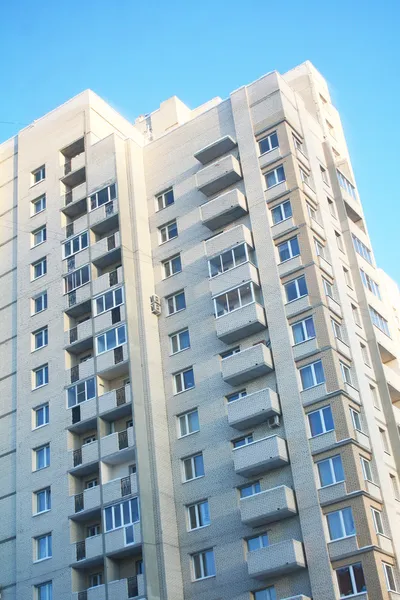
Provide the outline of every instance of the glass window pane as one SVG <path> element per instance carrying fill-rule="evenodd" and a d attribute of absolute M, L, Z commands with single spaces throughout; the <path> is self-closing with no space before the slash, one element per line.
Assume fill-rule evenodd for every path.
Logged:
<path fill-rule="evenodd" d="M 279 245 L 278 248 L 280 259 L 281 262 L 288 260 L 290 258 L 290 254 L 289 249 L 288 242 L 284 242 L 284 243 Z"/>
<path fill-rule="evenodd" d="M 319 412 L 315 412 L 308 415 L 309 419 L 311 434 L 313 437 L 315 436 L 323 433 L 323 429 L 321 419 L 320 413 Z"/>
<path fill-rule="evenodd" d="M 193 558 L 194 573 L 195 579 L 198 579 L 202 577 L 201 563 L 200 559 L 200 555 L 194 555 Z"/>
<path fill-rule="evenodd" d="M 334 425 L 331 407 L 330 408 L 329 406 L 322 409 L 323 416 L 325 425 L 325 429 L 326 431 L 330 431 L 334 429 Z"/>
<path fill-rule="evenodd" d="M 176 310 L 181 310 L 185 308 L 186 308 L 185 300 L 185 296 L 183 292 L 175 296 L 176 304 Z"/>
<path fill-rule="evenodd" d="M 317 361 L 319 362 L 314 363 L 314 370 L 316 381 L 317 384 L 322 383 L 325 381 L 324 376 L 323 366 L 321 361 Z"/>
<path fill-rule="evenodd" d="M 97 343 L 98 355 L 106 350 L 105 339 L 105 335 L 102 335 L 97 338 Z"/>
<path fill-rule="evenodd" d="M 189 517 L 189 525 L 190 529 L 193 529 L 197 527 L 196 511 L 196 507 L 197 506 L 193 505 L 191 506 L 190 506 L 188 511 Z"/>
<path fill-rule="evenodd" d="M 128 524 L 131 523 L 130 506 L 129 501 L 127 501 L 122 503 L 123 521 L 124 524 Z"/>
<path fill-rule="evenodd" d="M 130 525 L 125 528 L 125 538 L 126 544 L 133 544 L 134 542 L 134 527 L 131 525 Z"/>
<path fill-rule="evenodd" d="M 244 262 L 246 262 L 247 258 L 246 253 L 246 249 L 244 244 L 239 245 L 241 246 L 236 247 L 233 251 L 236 266 L 237 265 L 241 264 Z"/>
<path fill-rule="evenodd" d="M 353 587 L 350 575 L 349 567 L 345 567 L 336 570 L 339 588 L 341 597 L 346 596 L 353 594 Z"/>
<path fill-rule="evenodd" d="M 204 526 L 210 523 L 209 507 L 208 502 L 203 502 L 199 505 L 200 521 L 200 525 Z"/>
<path fill-rule="evenodd" d="M 137 522 L 140 520 L 139 507 L 138 499 L 137 498 L 133 498 L 130 502 L 132 520 L 133 522 Z"/>
<path fill-rule="evenodd" d="M 345 534 L 347 535 L 353 535 L 356 533 L 354 521 L 351 508 L 346 508 L 342 510 L 343 522 L 344 522 Z"/>
<path fill-rule="evenodd" d="M 322 487 L 333 484 L 333 480 L 329 461 L 323 461 L 319 463 L 318 464 L 318 468 L 321 484 Z"/>
<path fill-rule="evenodd" d="M 240 287 L 240 292 L 241 306 L 244 306 L 253 302 L 252 286 L 249 284 Z"/>
<path fill-rule="evenodd" d="M 332 460 L 335 476 L 337 482 L 344 481 L 344 474 L 341 457 L 337 456 L 332 458 Z"/>
<path fill-rule="evenodd" d="M 231 291 L 226 294 L 228 305 L 229 311 L 232 311 L 238 308 L 239 308 L 240 304 L 239 303 L 239 299 L 238 290 L 236 289 Z"/>
<path fill-rule="evenodd" d="M 356 584 L 356 590 L 354 590 L 358 593 L 365 592 L 366 590 L 366 586 L 362 567 L 361 562 L 357 564 L 353 565 L 353 571 L 354 577 Z"/>
<path fill-rule="evenodd" d="M 192 369 L 183 373 L 184 384 L 184 388 L 187 389 L 193 387 L 194 387 L 194 374 Z"/>
<path fill-rule="evenodd" d="M 221 272 L 221 257 L 219 256 L 215 258 L 214 258 L 209 261 L 210 271 L 211 278 L 217 275 Z"/>
<path fill-rule="evenodd" d="M 300 254 L 299 245 L 297 237 L 291 240 L 291 247 L 292 255 L 293 257 L 298 255 Z"/>
<path fill-rule="evenodd" d="M 121 514 L 121 506 L 119 505 L 117 505 L 113 507 L 114 517 L 114 522 L 115 520 L 114 527 L 116 528 L 121 526 L 122 525 Z"/>
<path fill-rule="evenodd" d="M 215 304 L 216 316 L 218 317 L 223 315 L 227 313 L 228 311 L 228 302 L 227 295 L 223 294 L 225 295 L 220 296 L 215 299 Z"/>
<path fill-rule="evenodd" d="M 297 289 L 295 281 L 292 281 L 285 285 L 285 289 L 287 301 L 289 302 L 297 298 L 298 296 Z"/>
<path fill-rule="evenodd" d="M 189 431 L 191 432 L 198 431 L 199 429 L 199 421 L 198 414 L 197 410 L 188 415 Z"/>
<path fill-rule="evenodd" d="M 304 390 L 309 388 L 313 386 L 314 384 L 313 376 L 312 371 L 310 366 L 306 366 L 308 367 L 305 367 L 300 370 L 300 374 L 302 383 L 302 386 Z"/>
<path fill-rule="evenodd" d="M 180 340 L 180 346 L 181 350 L 184 349 L 188 348 L 190 347 L 190 343 L 189 330 L 182 332 L 179 334 Z"/>
<path fill-rule="evenodd" d="M 307 334 L 307 338 L 309 339 L 315 337 L 315 330 L 313 318 L 310 318 L 305 320 L 305 326 Z"/>
<path fill-rule="evenodd" d="M 193 473 L 192 460 L 190 459 L 188 459 L 184 461 L 184 463 L 185 479 L 188 480 L 193 479 Z"/>
<path fill-rule="evenodd" d="M 230 251 L 224 253 L 221 255 L 222 271 L 224 272 L 234 267 L 233 253 L 232 250 L 228 250 Z"/>
<path fill-rule="evenodd" d="M 303 342 L 305 339 L 303 327 L 302 323 L 298 323 L 292 326 L 292 327 L 294 342 L 296 344 Z"/>
<path fill-rule="evenodd" d="M 205 553 L 205 575 L 207 576 L 211 576 L 215 574 L 214 551 L 209 551 Z"/>
<path fill-rule="evenodd" d="M 113 348 L 117 345 L 116 336 L 116 331 L 117 330 L 113 329 L 108 331 L 105 334 L 106 341 L 106 345 L 107 349 Z"/>
<path fill-rule="evenodd" d="M 302 277 L 297 280 L 298 283 L 299 293 L 302 297 L 302 295 L 306 295 L 308 293 L 307 288 L 305 277 Z"/>
<path fill-rule="evenodd" d="M 338 511 L 327 515 L 328 526 L 330 535 L 330 539 L 333 540 L 338 539 L 344 537 L 344 532 L 342 527 L 342 523 L 340 517 L 340 512 Z"/>
<path fill-rule="evenodd" d="M 203 456 L 201 455 L 199 455 L 195 457 L 194 456 L 195 473 L 196 477 L 203 476 L 204 474 Z"/>

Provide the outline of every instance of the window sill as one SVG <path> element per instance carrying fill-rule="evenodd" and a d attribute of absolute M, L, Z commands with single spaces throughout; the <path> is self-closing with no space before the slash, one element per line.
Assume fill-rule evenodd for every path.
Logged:
<path fill-rule="evenodd" d="M 281 184 L 286 182 L 286 180 L 283 180 L 270 186 L 265 189 L 264 191 L 267 192 L 275 187 L 276 187 Z"/>
<path fill-rule="evenodd" d="M 44 423 L 44 424 L 37 426 L 32 429 L 32 431 L 35 431 L 44 427 L 50 424 L 48 423 Z"/>
<path fill-rule="evenodd" d="M 309 439 L 314 439 L 322 436 L 332 432 L 333 431 L 335 431 L 334 427 L 333 429 L 329 430 L 326 431 L 319 434 L 314 435 L 311 435 Z"/>
<path fill-rule="evenodd" d="M 184 348 L 175 352 L 171 353 L 170 354 L 171 357 L 179 354 L 187 350 L 190 350 L 191 348 L 190 346 L 186 348 Z"/>
<path fill-rule="evenodd" d="M 175 236 L 168 239 L 169 240 L 161 241 L 159 242 L 159 246 L 160 246 L 164 245 L 170 241 L 171 241 L 178 238 L 178 235 Z"/>
<path fill-rule="evenodd" d="M 297 347 L 302 345 L 309 341 L 316 339 L 316 336 L 314 336 L 309 338 L 308 338 L 300 342 L 298 342 L 293 344 L 292 347 Z"/>
<path fill-rule="evenodd" d="M 197 579 L 192 580 L 192 583 L 195 583 L 209 579 L 214 578 L 217 576 L 215 575 L 209 575 L 211 576 L 204 577 Z"/>
<path fill-rule="evenodd" d="M 292 256 L 287 259 L 284 260 L 277 264 L 280 265 L 284 264 L 295 258 L 299 257 L 300 256 L 300 252 L 299 254 L 295 255 Z"/>
<path fill-rule="evenodd" d="M 46 275 L 47 275 L 47 272 L 43 274 L 38 276 L 38 277 L 31 279 L 31 283 L 32 282 L 36 281 L 42 278 Z"/>
<path fill-rule="evenodd" d="M 183 484 L 189 483 L 203 478 L 206 476 L 204 475 L 200 475 L 202 476 L 195 477 L 191 479 L 182 481 Z"/>
<path fill-rule="evenodd" d="M 39 386 L 32 388 L 32 391 L 35 391 L 44 387 L 47 385 L 48 385 L 48 383 L 44 383 L 46 384 L 43 384 Z"/>
<path fill-rule="evenodd" d="M 275 146 L 277 147 L 272 148 L 269 150 L 260 154 L 259 153 L 259 158 L 260 158 L 267 155 L 277 149 L 279 149 L 279 146 Z"/>
<path fill-rule="evenodd" d="M 286 218 L 276 222 L 277 223 L 273 223 L 272 226 L 273 227 L 282 223 L 292 218 L 293 218 L 292 214 L 291 216 L 287 217 Z M 273 210 L 272 208 L 271 210 Z"/>
<path fill-rule="evenodd" d="M 324 489 L 335 486 L 336 485 L 343 483 L 345 483 L 345 480 L 341 480 L 343 481 L 337 481 L 333 483 L 325 485 L 326 486 L 322 486 L 318 489 Z"/>
<path fill-rule="evenodd" d="M 30 249 L 34 249 L 40 246 L 46 242 L 48 240 L 44 240 L 40 242 L 30 247 L 32 248 Z"/>
<path fill-rule="evenodd" d="M 183 439 L 195 434 L 199 432 L 201 430 L 195 430 L 197 431 L 190 432 L 184 435 L 182 435 L 178 436 L 178 439 Z"/>
<path fill-rule="evenodd" d="M 37 472 L 42 471 L 45 469 L 50 467 L 50 465 L 46 465 L 46 466 L 39 468 L 33 470 L 33 472 Z"/>
<path fill-rule="evenodd" d="M 44 344 L 44 345 L 39 347 L 32 350 L 31 349 L 31 353 L 34 353 L 48 346 L 48 344 Z"/>
<path fill-rule="evenodd" d="M 183 272 L 182 271 L 182 270 L 175 272 L 170 275 L 163 277 L 162 281 L 168 280 L 169 279 Z"/>
<path fill-rule="evenodd" d="M 344 539 L 355 538 L 357 537 L 357 533 L 345 536 L 344 536 L 329 540 L 328 544 L 329 543 L 332 543 L 344 540 Z"/>
<path fill-rule="evenodd" d="M 212 523 L 208 523 L 208 524 L 191 529 L 186 530 L 189 532 L 187 533 L 189 533 L 206 528 L 210 526 L 211 524 Z"/>
<path fill-rule="evenodd" d="M 306 388 L 304 388 L 300 391 L 307 391 L 311 389 L 313 389 L 319 386 L 325 385 L 326 383 L 326 381 L 322 381 L 324 382 L 321 382 Z"/>
<path fill-rule="evenodd" d="M 32 517 L 36 517 L 47 513 L 51 511 L 51 509 L 48 509 L 41 511 L 33 514 Z"/>
<path fill-rule="evenodd" d="M 39 181 L 32 184 L 31 183 L 30 189 L 34 188 L 35 187 L 44 181 L 45 181 L 45 178 L 44 178 Z"/>
<path fill-rule="evenodd" d="M 308 296 L 308 293 L 297 297 L 292 300 L 287 301 L 285 304 L 285 306 L 286 306 L 298 300 L 307 296 Z"/>
<path fill-rule="evenodd" d="M 179 392 L 175 392 L 174 395 L 175 396 L 182 394 L 193 389 L 195 389 L 196 386 L 192 386 L 192 387 L 186 389 Z"/>
<path fill-rule="evenodd" d="M 35 213 L 30 215 L 30 218 L 32 218 L 43 213 L 44 211 L 45 213 L 46 208 L 43 209 Z"/>
<path fill-rule="evenodd" d="M 32 317 L 34 316 L 42 313 L 46 310 L 48 309 L 46 308 L 42 309 L 42 310 L 32 313 L 31 316 Z"/>
<path fill-rule="evenodd" d="M 169 317 L 170 317 L 187 309 L 186 308 L 186 307 L 182 309 L 180 309 L 174 312 L 167 315 L 166 314 L 166 318 Z"/>
<path fill-rule="evenodd" d="M 53 557 L 51 556 L 47 557 L 41 559 L 37 559 L 33 561 L 34 564 L 41 563 L 47 560 L 49 560 Z"/>

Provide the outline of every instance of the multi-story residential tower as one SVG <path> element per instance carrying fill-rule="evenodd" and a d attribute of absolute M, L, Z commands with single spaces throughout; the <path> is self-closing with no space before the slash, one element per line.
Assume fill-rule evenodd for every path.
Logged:
<path fill-rule="evenodd" d="M 130 124 L 91 91 L 83 92 L 0 146 L 0 474 L 0 580 L 2 600 L 284 600 L 333 600 L 354 595 L 360 600 L 397 600 L 399 596 L 400 515 L 400 370 L 399 327 L 392 307 L 397 301 L 377 271 L 338 113 L 332 105 L 326 83 L 309 62 L 283 75 L 273 72 L 231 94 L 227 101 L 217 98 L 193 111 L 175 97 L 161 104 L 160 109 Z"/>

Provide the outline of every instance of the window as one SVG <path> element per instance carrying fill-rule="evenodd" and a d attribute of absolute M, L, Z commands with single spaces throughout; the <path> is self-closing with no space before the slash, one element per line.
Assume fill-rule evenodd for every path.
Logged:
<path fill-rule="evenodd" d="M 111 329 L 104 333 L 100 335 L 96 338 L 97 350 L 97 355 L 122 345 L 126 342 L 126 325 L 121 325 L 121 326 Z"/>
<path fill-rule="evenodd" d="M 246 389 L 244 389 L 237 392 L 235 392 L 226 396 L 228 403 L 233 402 L 237 400 L 246 396 L 247 396 L 247 392 Z"/>
<path fill-rule="evenodd" d="M 90 281 L 90 269 L 89 265 L 85 265 L 85 266 L 73 272 L 68 274 L 64 279 L 64 288 L 66 294 L 86 284 Z"/>
<path fill-rule="evenodd" d="M 34 346 L 34 350 L 40 349 L 48 344 L 48 329 L 49 328 L 45 327 L 35 332 L 33 332 Z"/>
<path fill-rule="evenodd" d="M 233 441 L 232 444 L 234 449 L 239 448 L 245 445 L 250 444 L 253 442 L 253 436 L 254 435 L 251 434 L 244 436 Z"/>
<path fill-rule="evenodd" d="M 252 600 L 277 600 L 275 589 L 273 586 L 254 592 L 252 595 Z"/>
<path fill-rule="evenodd" d="M 378 534 L 380 534 L 384 535 L 384 528 L 383 524 L 382 513 L 376 509 L 372 508 L 372 512 L 374 523 L 375 529 Z"/>
<path fill-rule="evenodd" d="M 363 269 L 360 269 L 360 272 L 361 278 L 365 287 L 372 293 L 380 299 L 381 299 L 381 296 L 379 286 Z"/>
<path fill-rule="evenodd" d="M 323 487 L 344 481 L 345 480 L 341 457 L 342 456 L 338 455 L 331 458 L 326 459 L 318 462 L 317 463 L 321 487 Z"/>
<path fill-rule="evenodd" d="M 390 477 L 394 494 L 396 500 L 400 500 L 400 492 L 398 482 L 396 476 L 392 474 L 390 474 Z"/>
<path fill-rule="evenodd" d="M 44 165 L 32 172 L 32 177 L 33 185 L 36 184 L 45 179 L 45 165 Z"/>
<path fill-rule="evenodd" d="M 39 470 L 48 467 L 50 464 L 50 443 L 40 447 L 35 450 L 35 470 Z"/>
<path fill-rule="evenodd" d="M 88 526 L 87 531 L 87 537 L 93 537 L 100 534 L 101 533 L 101 529 L 99 524 L 94 524 L 96 525 Z"/>
<path fill-rule="evenodd" d="M 172 187 L 171 189 L 167 190 L 158 196 L 157 195 L 156 199 L 158 210 L 161 210 L 173 204 L 174 202 L 174 195 Z"/>
<path fill-rule="evenodd" d="M 351 371 L 350 367 L 342 362 L 340 362 L 340 367 L 343 379 L 346 384 L 352 385 L 352 378 Z"/>
<path fill-rule="evenodd" d="M 338 340 L 344 341 L 343 329 L 342 325 L 337 322 L 336 320 L 332 319 L 331 320 L 332 326 L 335 338 L 340 339 Z"/>
<path fill-rule="evenodd" d="M 89 243 L 88 231 L 86 231 L 68 240 L 63 246 L 63 257 L 64 259 L 69 257 L 88 247 Z"/>
<path fill-rule="evenodd" d="M 35 600 L 53 600 L 52 587 L 52 582 L 50 581 L 35 586 L 36 593 L 36 597 Z"/>
<path fill-rule="evenodd" d="M 387 587 L 389 591 L 397 592 L 397 589 L 394 574 L 393 567 L 390 565 L 386 563 L 382 563 L 384 571 Z"/>
<path fill-rule="evenodd" d="M 249 304 L 255 302 L 255 291 L 254 284 L 250 282 L 214 298 L 215 317 L 218 318 L 224 315 Z"/>
<path fill-rule="evenodd" d="M 202 453 L 200 453 L 184 459 L 182 459 L 183 471 L 183 477 L 184 481 L 188 481 L 204 476 L 204 470 L 203 457 Z"/>
<path fill-rule="evenodd" d="M 358 238 L 353 234 L 352 235 L 354 247 L 357 253 L 361 256 L 368 262 L 372 265 L 373 264 L 371 252 L 365 244 Z"/>
<path fill-rule="evenodd" d="M 47 511 L 51 509 L 51 491 L 50 487 L 48 487 L 35 492 L 35 502 L 36 514 Z"/>
<path fill-rule="evenodd" d="M 329 180 L 329 178 L 328 173 L 326 169 L 320 165 L 321 176 L 323 181 L 325 184 L 330 185 Z"/>
<path fill-rule="evenodd" d="M 178 416 L 179 432 L 179 437 L 183 437 L 200 430 L 198 413 L 198 409 L 195 409 Z"/>
<path fill-rule="evenodd" d="M 361 327 L 362 326 L 359 312 L 358 307 L 352 304 L 351 305 L 351 306 L 353 317 L 355 324 Z"/>
<path fill-rule="evenodd" d="M 221 353 L 219 355 L 222 360 L 240 352 L 240 346 L 237 346 Z"/>
<path fill-rule="evenodd" d="M 355 564 L 337 569 L 336 572 L 340 594 L 340 598 L 342 598 L 367 591 L 362 567 L 361 563 L 357 563 Z"/>
<path fill-rule="evenodd" d="M 362 355 L 364 362 L 367 366 L 370 366 L 370 360 L 367 346 L 364 344 L 360 342 L 360 347 Z"/>
<path fill-rule="evenodd" d="M 200 502 L 193 504 L 187 507 L 188 527 L 189 530 L 193 530 L 201 528 L 206 526 L 210 524 L 209 504 L 207 500 L 205 500 Z"/>
<path fill-rule="evenodd" d="M 173 275 L 182 271 L 182 267 L 181 258 L 179 254 L 163 262 L 162 263 L 164 278 L 167 278 Z"/>
<path fill-rule="evenodd" d="M 371 461 L 368 460 L 363 457 L 361 457 L 361 464 L 363 472 L 364 479 L 371 482 L 375 482 L 372 474 Z"/>
<path fill-rule="evenodd" d="M 320 222 L 318 216 L 317 210 L 312 206 L 308 203 L 307 204 L 307 208 L 309 215 L 314 221 L 318 223 Z"/>
<path fill-rule="evenodd" d="M 292 209 L 291 204 L 289 200 L 288 200 L 271 209 L 272 219 L 274 225 L 283 221 L 291 217 L 292 215 Z"/>
<path fill-rule="evenodd" d="M 177 373 L 172 377 L 174 377 L 175 392 L 177 394 L 192 388 L 195 386 L 193 368 L 191 367 L 183 371 Z"/>
<path fill-rule="evenodd" d="M 328 202 L 328 205 L 330 213 L 332 217 L 337 218 L 335 205 L 333 201 L 329 198 L 327 198 Z"/>
<path fill-rule="evenodd" d="M 97 438 L 96 434 L 92 434 L 88 436 L 83 438 L 83 445 L 89 444 L 94 442 L 98 439 Z"/>
<path fill-rule="evenodd" d="M 308 293 L 305 277 L 306 276 L 302 276 L 298 278 L 293 280 L 292 280 L 284 285 L 285 292 L 286 296 L 286 301 L 290 302 L 299 298 L 307 295 Z"/>
<path fill-rule="evenodd" d="M 85 489 L 90 489 L 98 486 L 98 480 L 96 477 L 85 482 Z"/>
<path fill-rule="evenodd" d="M 341 187 L 355 199 L 357 200 L 357 198 L 355 188 L 353 184 L 351 184 L 349 180 L 338 170 L 337 169 L 337 174 L 340 187 Z"/>
<path fill-rule="evenodd" d="M 271 151 L 272 150 L 279 147 L 278 138 L 276 131 L 259 140 L 258 142 L 260 154 L 261 155 Z"/>
<path fill-rule="evenodd" d="M 122 527 L 122 526 L 132 524 L 140 520 L 139 504 L 137 496 L 135 498 L 113 505 L 104 509 L 104 513 L 105 531 L 110 531 Z"/>
<path fill-rule="evenodd" d="M 115 184 L 113 184 L 101 190 L 90 196 L 90 211 L 94 210 L 100 206 L 115 199 L 116 197 L 116 188 Z"/>
<path fill-rule="evenodd" d="M 34 247 L 46 241 L 47 234 L 46 231 L 46 226 L 44 226 L 32 232 L 32 247 Z"/>
<path fill-rule="evenodd" d="M 101 314 L 123 304 L 124 302 L 124 297 L 123 288 L 122 287 L 115 289 L 111 290 L 100 296 L 94 299 L 94 303 L 95 313 L 97 315 Z"/>
<path fill-rule="evenodd" d="M 240 494 L 240 498 L 245 498 L 251 496 L 252 496 L 261 492 L 261 488 L 259 480 L 250 484 L 243 486 L 239 489 Z"/>
<path fill-rule="evenodd" d="M 374 407 L 378 409 L 379 410 L 381 409 L 380 400 L 377 390 L 374 386 L 370 385 L 370 391 L 372 396 L 373 402 Z"/>
<path fill-rule="evenodd" d="M 52 557 L 52 534 L 48 533 L 35 539 L 36 543 L 36 561 L 41 560 Z"/>
<path fill-rule="evenodd" d="M 41 294 L 32 298 L 33 306 L 33 314 L 36 314 L 43 311 L 47 309 L 47 292 L 42 292 Z"/>
<path fill-rule="evenodd" d="M 50 404 L 46 403 L 34 409 L 35 417 L 35 428 L 37 428 L 45 425 L 49 423 L 49 405 Z"/>
<path fill-rule="evenodd" d="M 296 136 L 293 136 L 293 142 L 296 149 L 297 150 L 304 154 L 305 154 L 305 150 L 303 142 L 299 140 Z"/>
<path fill-rule="evenodd" d="M 40 367 L 39 367 L 33 371 L 33 389 L 35 389 L 45 385 L 48 384 L 49 378 L 48 370 L 48 366 L 47 364 Z"/>
<path fill-rule="evenodd" d="M 352 289 L 353 288 L 352 283 L 352 282 L 349 270 L 347 268 L 343 267 L 344 278 L 347 286 Z"/>
<path fill-rule="evenodd" d="M 216 575 L 214 553 L 213 549 L 209 549 L 192 555 L 192 566 L 193 576 L 194 580 L 198 580 L 214 576 Z"/>
<path fill-rule="evenodd" d="M 305 390 L 323 383 L 325 382 L 324 372 L 322 363 L 321 359 L 304 367 L 300 368 L 300 374 L 302 385 L 302 389 Z"/>
<path fill-rule="evenodd" d="M 247 244 L 243 243 L 209 260 L 209 273 L 211 278 L 229 270 L 234 268 L 239 265 L 249 261 L 249 250 Z"/>
<path fill-rule="evenodd" d="M 100 586 L 102 583 L 102 573 L 94 573 L 96 574 L 91 574 L 89 578 L 89 589 L 95 587 Z"/>
<path fill-rule="evenodd" d="M 351 507 L 332 512 L 326 515 L 328 526 L 330 539 L 331 541 L 355 535 L 356 531 L 352 513 Z"/>
<path fill-rule="evenodd" d="M 294 344 L 298 344 L 314 338 L 316 336 L 313 318 L 310 317 L 308 318 L 296 323 L 291 326 L 293 336 Z"/>
<path fill-rule="evenodd" d="M 301 180 L 309 186 L 311 186 L 311 182 L 310 175 L 305 171 L 301 168 L 300 169 L 300 174 Z"/>
<path fill-rule="evenodd" d="M 34 263 L 31 265 L 32 271 L 32 279 L 34 280 L 45 275 L 47 272 L 47 258 L 43 258 L 38 261 Z"/>
<path fill-rule="evenodd" d="M 178 229 L 176 220 L 174 220 L 159 228 L 159 239 L 161 244 L 166 242 L 177 237 L 178 237 Z"/>
<path fill-rule="evenodd" d="M 323 282 L 323 284 L 326 296 L 330 297 L 330 298 L 334 299 L 334 291 L 333 284 L 332 284 L 327 280 L 324 278 L 322 278 Z"/>
<path fill-rule="evenodd" d="M 67 389 L 67 400 L 68 408 L 72 407 L 85 401 L 95 397 L 96 393 L 96 389 L 95 378 L 91 378 L 72 386 Z"/>
<path fill-rule="evenodd" d="M 369 306 L 369 310 L 371 318 L 372 321 L 375 326 L 388 336 L 390 337 L 389 326 L 388 328 L 388 323 L 373 307 Z"/>
<path fill-rule="evenodd" d="M 350 411 L 353 424 L 355 429 L 361 432 L 363 431 L 361 420 L 361 416 L 359 412 L 351 408 Z"/>
<path fill-rule="evenodd" d="M 282 243 L 277 246 L 279 254 L 280 260 L 282 262 L 286 261 L 299 255 L 300 253 L 298 240 L 296 235 L 296 237 L 290 239 Z"/>
<path fill-rule="evenodd" d="M 285 175 L 284 168 L 282 165 L 265 174 L 265 177 L 267 188 L 268 189 L 280 183 L 285 181 Z"/>
<path fill-rule="evenodd" d="M 32 201 L 32 216 L 33 216 L 45 210 L 46 208 L 46 196 L 44 195 Z"/>
<path fill-rule="evenodd" d="M 318 240 L 314 239 L 315 247 L 317 256 L 321 256 L 322 258 L 326 259 L 326 255 L 325 246 L 322 245 Z"/>
<path fill-rule="evenodd" d="M 269 545 L 268 537 L 267 533 L 252 537 L 247 539 L 247 548 L 249 552 L 258 550 L 259 549 L 266 547 Z"/>
<path fill-rule="evenodd" d="M 185 295 L 184 291 L 180 291 L 166 298 L 167 307 L 168 311 L 168 315 L 170 315 L 185 309 L 186 307 Z"/>
<path fill-rule="evenodd" d="M 313 437 L 329 432 L 334 430 L 334 423 L 331 408 L 330 406 L 327 406 L 318 410 L 308 413 L 308 417 L 311 435 Z"/>
<path fill-rule="evenodd" d="M 171 353 L 174 354 L 186 349 L 190 348 L 190 338 L 188 329 L 185 329 L 177 333 L 169 335 L 171 348 Z"/>
<path fill-rule="evenodd" d="M 382 442 L 383 448 L 385 453 L 390 454 L 391 454 L 389 444 L 386 430 L 379 428 L 379 430 Z"/>

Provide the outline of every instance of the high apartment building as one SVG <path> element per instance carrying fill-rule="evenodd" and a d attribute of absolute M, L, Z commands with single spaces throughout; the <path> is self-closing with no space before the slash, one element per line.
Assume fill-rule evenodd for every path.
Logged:
<path fill-rule="evenodd" d="M 227 100 L 216 98 L 192 111 L 174 96 L 132 125 L 91 91 L 85 91 L 29 126 L 0 146 L 0 574 L 1 600 L 333 600 L 356 596 L 358 600 L 398 600 L 400 596 L 400 437 L 400 332 L 395 307 L 400 305 L 392 284 L 377 270 L 341 124 L 324 80 L 309 62 L 281 75 L 275 71 L 233 92 Z"/>

